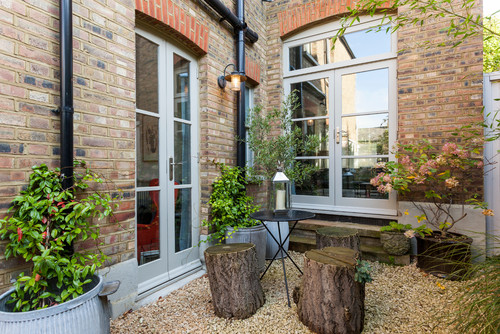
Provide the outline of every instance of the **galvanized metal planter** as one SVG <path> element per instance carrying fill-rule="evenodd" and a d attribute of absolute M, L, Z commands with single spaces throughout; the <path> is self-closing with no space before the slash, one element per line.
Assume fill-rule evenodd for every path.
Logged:
<path fill-rule="evenodd" d="M 105 334 L 110 332 L 110 315 L 107 298 L 106 296 L 116 292 L 119 286 L 119 281 L 116 281 L 104 283 L 102 276 L 94 276 L 93 282 L 87 285 L 88 292 L 70 301 L 44 309 L 26 312 L 11 312 L 12 308 L 11 304 L 6 304 L 14 288 L 0 296 L 0 333 L 7 333 L 11 334 L 18 333 L 83 334 Z"/>
<path fill-rule="evenodd" d="M 231 243 L 252 243 L 256 245 L 257 260 L 258 268 L 260 272 L 264 271 L 266 266 L 265 260 L 266 250 L 266 244 L 267 232 L 265 228 L 262 224 L 253 227 L 240 228 L 234 233 L 232 227 L 228 227 L 226 234 L 227 239 L 225 240 L 226 244 Z"/>

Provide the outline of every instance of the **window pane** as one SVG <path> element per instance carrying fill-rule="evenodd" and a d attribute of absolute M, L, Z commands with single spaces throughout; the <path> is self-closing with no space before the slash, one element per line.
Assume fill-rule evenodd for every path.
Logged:
<path fill-rule="evenodd" d="M 289 52 L 290 66 L 291 71 L 299 69 L 307 68 L 315 66 L 324 65 L 333 61 L 329 60 L 333 57 L 333 51 L 331 45 L 331 39 L 323 39 L 317 41 L 290 48 Z"/>
<path fill-rule="evenodd" d="M 136 108 L 152 112 L 158 113 L 158 46 L 140 35 L 136 35 Z"/>
<path fill-rule="evenodd" d="M 291 91 L 297 95 L 298 99 L 298 107 L 292 111 L 292 118 L 300 118 L 320 116 L 328 115 L 328 104 L 329 99 L 328 95 L 329 87 L 328 79 L 324 78 L 315 80 L 300 82 L 291 84 Z"/>
<path fill-rule="evenodd" d="M 174 140 L 175 144 L 174 149 L 174 181 L 178 184 L 187 184 L 191 183 L 191 145 L 190 130 L 191 126 L 180 122 L 174 122 L 174 128 L 175 136 Z"/>
<path fill-rule="evenodd" d="M 137 215 L 136 219 L 137 223 L 137 243 L 138 261 L 140 265 L 153 261 L 160 258 L 160 245 L 159 241 L 160 229 L 159 218 L 160 214 L 159 209 L 159 201 L 160 191 L 137 191 Z"/>
<path fill-rule="evenodd" d="M 390 32 L 386 33 L 385 30 L 388 26 L 384 26 L 382 31 L 376 32 L 369 29 L 346 34 L 338 39 L 335 44 L 335 48 L 332 48 L 332 39 L 328 38 L 289 48 L 289 57 L 290 71 L 344 61 L 380 54 L 391 52 L 391 39 Z"/>
<path fill-rule="evenodd" d="M 175 251 L 178 252 L 191 247 L 192 243 L 191 212 L 191 189 L 175 189 L 175 234 Z"/>
<path fill-rule="evenodd" d="M 136 155 L 137 171 L 136 175 L 138 187 L 143 187 L 152 186 L 154 183 L 158 183 L 159 173 L 159 154 L 158 119 L 159 118 L 136 113 L 136 125 L 137 129 L 136 136 Z"/>
<path fill-rule="evenodd" d="M 300 160 L 296 160 L 296 162 L 302 164 L 304 168 L 314 167 L 318 170 L 313 173 L 310 177 L 300 184 L 295 184 L 293 191 L 294 194 L 299 195 L 324 196 L 329 196 L 329 159 L 302 159 Z"/>
<path fill-rule="evenodd" d="M 190 94 L 189 79 L 190 75 L 189 70 L 189 61 L 178 55 L 174 53 L 174 78 L 175 100 L 175 110 L 174 117 L 180 118 L 186 120 L 190 120 Z"/>
<path fill-rule="evenodd" d="M 391 35 L 390 31 L 386 33 L 385 29 L 389 26 L 384 26 L 382 31 L 377 32 L 375 31 L 369 31 L 370 29 L 349 33 L 340 38 L 336 45 L 336 50 L 338 53 L 337 46 L 342 44 L 342 49 L 347 51 L 351 59 L 360 58 L 368 56 L 391 52 Z"/>
<path fill-rule="evenodd" d="M 247 86 L 245 86 L 245 128 L 247 132 L 249 128 L 250 116 L 250 110 L 253 103 L 254 102 L 250 100 L 253 98 L 253 94 L 251 92 L 251 88 Z M 254 154 L 252 150 L 249 147 L 248 143 L 246 143 L 246 164 L 251 167 L 253 166 Z"/>
<path fill-rule="evenodd" d="M 342 155 L 386 155 L 389 153 L 388 142 L 388 113 L 381 114 L 362 116 L 358 116 L 342 117 Z"/>
<path fill-rule="evenodd" d="M 388 77 L 388 68 L 345 75 L 342 76 L 342 114 L 346 114 L 377 111 L 384 111 L 388 110 L 388 97 L 389 84 Z"/>
<path fill-rule="evenodd" d="M 329 153 L 328 148 L 328 119 L 311 119 L 303 121 L 298 121 L 294 122 L 294 126 L 301 128 L 304 138 L 308 135 L 317 135 L 320 140 L 320 146 L 315 151 L 311 152 L 299 152 L 299 156 L 328 156 Z"/>
<path fill-rule="evenodd" d="M 388 194 L 383 194 L 378 192 L 376 187 L 373 187 L 370 183 L 370 179 L 376 176 L 381 170 L 374 168 L 375 164 L 378 162 L 385 162 L 389 160 L 386 158 L 351 158 L 347 159 L 342 159 L 342 197 L 359 198 L 388 199 Z"/>

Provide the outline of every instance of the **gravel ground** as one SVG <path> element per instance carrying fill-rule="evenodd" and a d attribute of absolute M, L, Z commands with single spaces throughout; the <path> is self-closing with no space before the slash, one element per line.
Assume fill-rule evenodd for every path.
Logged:
<path fill-rule="evenodd" d="M 208 279 L 205 275 L 152 304 L 135 311 L 127 313 L 111 322 L 111 333 L 229 333 L 312 333 L 298 320 L 295 304 L 291 301 L 292 307 L 288 309 L 281 262 L 276 260 L 261 282 L 265 293 L 266 303 L 251 317 L 244 320 L 228 320 L 219 318 L 214 315 L 211 299 Z M 444 327 L 430 315 L 442 315 L 452 307 L 450 301 L 461 283 L 442 280 L 421 272 L 414 266 L 396 267 L 375 262 L 371 263 L 373 282 L 366 284 L 365 315 L 365 327 L 363 333 L 453 333 L 452 329 Z M 290 299 L 292 288 L 300 283 L 299 272 L 287 259 L 286 264 L 287 276 L 290 289 Z M 297 264 L 303 266 L 303 254 L 290 252 Z"/>

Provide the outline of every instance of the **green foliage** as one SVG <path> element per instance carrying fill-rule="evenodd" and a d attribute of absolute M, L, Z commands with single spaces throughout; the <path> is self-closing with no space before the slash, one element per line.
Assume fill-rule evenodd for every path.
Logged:
<path fill-rule="evenodd" d="M 31 274 L 22 273 L 18 276 L 10 302 L 15 303 L 14 311 L 28 311 L 44 308 L 70 300 L 83 294 L 83 286 L 91 281 L 91 277 L 97 268 L 102 265 L 107 257 L 101 252 L 72 252 L 73 242 L 90 239 L 97 240 L 99 236 L 99 228 L 92 220 L 103 219 L 113 214 L 113 198 L 107 193 L 89 189 L 92 184 L 102 184 L 104 179 L 86 167 L 84 162 L 75 162 L 75 167 L 83 167 L 83 172 L 79 173 L 75 170 L 73 187 L 63 190 L 60 168 L 51 170 L 44 164 L 32 168 L 27 189 L 15 198 L 8 212 L 12 215 L 0 220 L 0 237 L 8 241 L 5 251 L 5 258 L 20 256 L 27 262 L 32 262 Z"/>
<path fill-rule="evenodd" d="M 252 182 L 256 182 L 262 179 L 270 180 L 280 166 L 284 166 L 284 172 L 290 180 L 295 182 L 298 186 L 308 181 L 317 168 L 308 164 L 304 164 L 300 160 L 296 160 L 296 156 L 307 154 L 314 155 L 314 153 L 327 138 L 321 138 L 317 135 L 304 135 L 300 127 L 295 126 L 292 120 L 292 114 L 295 109 L 299 107 L 296 92 L 294 91 L 283 101 L 280 109 L 275 108 L 266 114 L 260 106 L 253 108 L 250 113 L 249 128 L 247 132 L 247 142 L 250 148 L 254 153 L 254 166 L 248 169 L 248 177 Z"/>
<path fill-rule="evenodd" d="M 356 269 L 355 278 L 354 276 L 355 281 L 363 284 L 372 282 L 372 278 L 371 275 L 372 269 L 368 262 L 363 260 L 358 259 L 357 262 L 355 269 Z"/>
<path fill-rule="evenodd" d="M 372 17 L 376 15 L 381 15 L 381 21 L 373 27 L 374 32 L 384 30 L 388 32 L 394 32 L 405 26 L 411 26 L 418 27 L 423 25 L 427 21 L 431 22 L 445 19 L 448 27 L 440 31 L 450 37 L 448 42 L 439 41 L 435 43 L 431 40 L 426 41 L 420 46 L 429 48 L 447 46 L 455 47 L 461 44 L 467 39 L 481 34 L 483 30 L 496 36 L 500 35 L 487 26 L 483 27 L 481 14 L 477 13 L 477 0 L 460 0 L 456 1 L 446 0 L 395 0 L 391 1 L 391 6 L 387 8 L 380 8 L 387 4 L 387 0 L 359 0 L 353 8 L 348 8 L 349 12 L 341 21 L 341 28 L 333 39 L 334 42 L 344 34 L 347 28 L 360 21 L 360 17 L 364 15 L 368 15 Z M 404 10 L 397 9 L 404 6 Z"/>
<path fill-rule="evenodd" d="M 496 71 L 500 70 L 500 22 L 493 18 L 484 18 L 484 26 L 489 29 L 484 31 L 483 38 L 483 72 L 487 73 Z"/>
<path fill-rule="evenodd" d="M 426 236 L 428 236 L 432 235 L 433 231 L 424 224 L 423 224 L 419 226 L 418 227 L 413 229 L 414 232 L 417 233 L 423 238 Z"/>
<path fill-rule="evenodd" d="M 208 240 L 224 240 L 226 231 L 228 227 L 232 227 L 236 230 L 240 228 L 256 226 L 259 221 L 250 218 L 250 214 L 258 210 L 257 206 L 253 205 L 253 199 L 246 195 L 246 187 L 247 181 L 243 178 L 242 173 L 239 167 L 229 167 L 222 163 L 218 163 L 214 162 L 221 171 L 221 176 L 215 180 L 209 202 L 211 208 L 210 219 L 202 221 L 202 226 L 208 227 L 213 232 Z"/>
<path fill-rule="evenodd" d="M 391 221 L 390 223 L 389 221 L 389 225 L 381 227 L 380 231 L 402 232 L 411 229 L 411 224 L 401 224 L 395 221 Z"/>

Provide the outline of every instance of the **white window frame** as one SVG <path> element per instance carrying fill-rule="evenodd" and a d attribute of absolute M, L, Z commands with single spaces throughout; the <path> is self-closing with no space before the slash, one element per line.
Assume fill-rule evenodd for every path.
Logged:
<path fill-rule="evenodd" d="M 283 82 L 285 95 L 290 94 L 290 87 L 292 83 L 300 82 L 324 78 L 328 78 L 329 90 L 329 127 L 328 131 L 329 137 L 329 167 L 329 196 L 292 195 L 292 204 L 293 208 L 312 210 L 319 213 L 328 213 L 337 214 L 356 213 L 360 215 L 383 215 L 392 216 L 397 215 L 397 204 L 395 192 L 390 194 L 389 199 L 348 198 L 342 196 L 342 181 L 341 177 L 342 163 L 341 153 L 335 142 L 335 127 L 342 128 L 341 119 L 341 78 L 343 74 L 354 72 L 363 72 L 388 67 L 389 75 L 389 147 L 390 151 L 397 138 L 397 84 L 396 80 L 397 38 L 395 33 L 391 34 L 391 52 L 323 65 L 290 71 L 289 64 L 289 48 L 296 46 L 334 36 L 336 31 L 340 28 L 340 23 L 337 21 L 312 28 L 294 36 L 283 43 Z M 381 16 L 370 18 L 362 18 L 360 23 L 348 29 L 346 33 L 368 29 L 381 20 Z M 395 160 L 394 154 L 389 153 L 389 160 Z M 317 159 L 322 157 L 308 157 Z"/>

